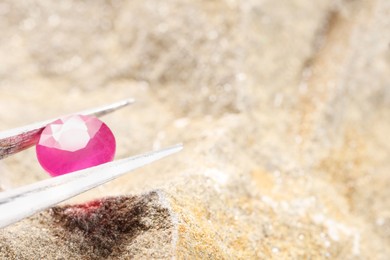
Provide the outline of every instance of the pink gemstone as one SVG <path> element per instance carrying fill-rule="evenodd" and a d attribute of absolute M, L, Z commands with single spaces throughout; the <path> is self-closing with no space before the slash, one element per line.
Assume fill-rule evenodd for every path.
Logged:
<path fill-rule="evenodd" d="M 52 176 L 56 176 L 94 166 L 102 164 L 113 160 L 116 146 L 115 138 L 108 126 L 95 117 L 79 115 L 75 115 L 57 120 L 46 126 L 41 135 L 38 143 L 36 147 L 37 158 L 42 167 Z"/>

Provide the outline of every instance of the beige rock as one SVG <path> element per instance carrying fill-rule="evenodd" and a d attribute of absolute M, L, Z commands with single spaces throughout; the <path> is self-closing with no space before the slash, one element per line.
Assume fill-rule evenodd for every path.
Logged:
<path fill-rule="evenodd" d="M 31 2 L 3 1 L 0 5 L 2 37 L 0 41 L 0 128 L 5 129 L 130 97 L 137 99 L 137 104 L 103 118 L 117 136 L 119 158 L 180 142 L 185 143 L 184 151 L 70 200 L 64 204 L 0 230 L 0 258 L 31 259 L 45 257 L 52 259 L 129 259 L 156 259 L 167 258 L 192 259 L 388 259 L 390 239 L 390 144 L 387 136 L 390 131 L 390 1 L 384 0 L 338 1 L 283 0 L 247 1 L 222 0 L 216 1 L 67 1 L 59 3 L 48 1 Z M 48 178 L 36 162 L 34 150 L 30 149 L 0 162 L 0 189 L 8 189 Z"/>

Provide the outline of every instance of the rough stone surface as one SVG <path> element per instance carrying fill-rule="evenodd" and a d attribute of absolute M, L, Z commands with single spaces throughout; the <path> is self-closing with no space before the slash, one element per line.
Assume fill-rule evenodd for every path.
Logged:
<path fill-rule="evenodd" d="M 0 61 L 0 129 L 6 129 L 130 97 L 137 99 L 135 105 L 102 118 L 117 136 L 117 159 L 183 141 L 185 148 L 181 153 L 141 169 L 77 197 L 57 207 L 0 230 L 0 258 L 30 259 L 45 255 L 52 259 L 146 259 L 176 258 L 186 259 L 387 259 L 390 254 L 390 143 L 388 139 L 390 128 L 390 2 L 386 0 L 322 0 L 176 1 L 76 1 L 66 0 L 59 3 L 48 1 L 30 2 L 6 1 L 0 2 Z M 46 178 L 31 149 L 0 161 L 0 189 L 8 189 Z"/>
<path fill-rule="evenodd" d="M 104 198 L 90 202 L 86 204 L 61 207 L 55 207 L 46 212 L 39 214 L 38 218 L 32 219 L 27 230 L 22 223 L 16 224 L 10 229 L 1 234 L 2 239 L 9 239 L 14 236 L 16 237 L 10 241 L 3 241 L 1 246 L 8 245 L 6 252 L 3 247 L 0 255 L 4 258 L 19 259 L 46 259 L 49 255 L 51 259 L 109 259 L 128 258 L 144 259 L 149 257 L 163 259 L 171 258 L 174 254 L 172 242 L 177 236 L 177 230 L 174 224 L 175 217 L 166 206 L 164 195 L 158 191 L 153 191 L 141 196 Z M 42 244 L 45 240 L 48 243 Z M 10 242 L 13 246 L 8 246 Z"/>

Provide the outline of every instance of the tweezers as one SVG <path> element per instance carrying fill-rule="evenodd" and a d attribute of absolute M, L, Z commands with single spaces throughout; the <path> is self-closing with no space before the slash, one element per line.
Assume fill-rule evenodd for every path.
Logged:
<path fill-rule="evenodd" d="M 41 181 L 11 190 L 0 192 L 0 229 L 7 226 L 77 195 L 89 190 L 123 175 L 133 170 L 163 158 L 179 151 L 184 147 L 180 144 L 160 150 L 148 152 L 144 154 L 134 156 L 123 159 L 117 160 L 97 166 Z M 48 120 L 8 131 L 0 132 L 0 160 L 6 157 L 21 151 L 36 144 L 42 131 L 46 125 L 56 120 Z M 91 115 L 98 117 L 113 112 L 134 102 L 133 100 L 129 99 L 104 106 L 72 114 Z"/>

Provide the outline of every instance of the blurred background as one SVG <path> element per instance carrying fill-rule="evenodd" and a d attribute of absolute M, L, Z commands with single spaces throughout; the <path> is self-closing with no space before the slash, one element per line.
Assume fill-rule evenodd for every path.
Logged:
<path fill-rule="evenodd" d="M 351 259 L 386 259 L 390 254 L 390 73 L 390 2 L 386 0 L 249 0 L 245 1 L 227 0 L 202 1 L 154 0 L 135 1 L 115 0 L 12 1 L 2 0 L 0 4 L 0 131 L 128 98 L 136 98 L 136 104 L 102 118 L 116 135 L 118 148 L 116 159 L 182 142 L 186 147 L 182 153 L 75 198 L 72 203 L 105 196 L 136 194 L 159 188 L 184 205 L 178 217 L 197 212 L 189 222 L 196 224 L 203 223 L 200 229 L 216 242 L 215 259 L 230 256 L 245 259 L 303 257 Z M 9 189 L 49 177 L 37 163 L 33 148 L 0 162 L 0 189 Z"/>

